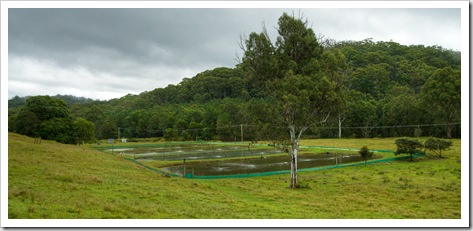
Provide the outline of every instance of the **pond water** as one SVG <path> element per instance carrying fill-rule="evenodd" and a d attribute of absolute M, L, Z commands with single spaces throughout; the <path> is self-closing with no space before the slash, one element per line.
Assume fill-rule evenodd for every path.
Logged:
<path fill-rule="evenodd" d="M 187 174 L 192 173 L 197 176 L 227 175 L 266 172 L 285 170 L 290 170 L 290 156 L 286 155 L 280 155 L 276 156 L 262 156 L 258 158 L 235 159 L 231 160 L 209 161 L 189 162 L 185 163 L 186 172 Z M 303 154 L 298 156 L 298 169 L 309 168 L 331 165 L 362 161 L 361 157 L 358 155 L 353 155 L 330 153 L 322 153 L 320 154 Z M 176 165 L 163 167 L 160 169 L 179 175 L 184 175 L 184 164 L 180 164 Z"/>
<path fill-rule="evenodd" d="M 121 154 L 121 155 L 130 156 L 137 160 L 163 160 L 161 161 L 179 160 L 188 159 L 186 160 L 207 159 L 224 158 L 249 156 L 273 154 L 281 153 L 283 151 L 273 148 L 275 147 L 259 147 L 237 146 L 226 146 L 204 145 L 191 145 L 187 146 L 181 145 L 182 146 L 166 147 L 144 147 L 126 148 L 114 149 L 113 152 Z M 105 150 L 111 153 L 112 149 Z"/>
<path fill-rule="evenodd" d="M 290 156 L 273 147 L 264 145 L 255 145 L 255 146 L 232 144 L 176 144 L 149 146 L 119 147 L 113 149 L 113 152 L 136 160 L 143 163 L 156 160 L 161 161 L 174 161 L 179 160 L 181 164 L 170 165 L 160 168 L 168 172 L 183 176 L 185 167 L 185 173 L 188 174 L 192 173 L 196 176 L 205 176 L 226 175 L 268 172 L 286 170 L 290 170 Z M 310 168 L 356 162 L 362 161 L 361 157 L 355 153 L 341 153 L 325 152 L 323 153 L 306 153 L 298 155 L 298 169 Z M 106 152 L 112 152 L 112 149 L 105 149 Z M 268 154 L 282 154 L 280 155 L 270 155 Z M 381 158 L 379 157 L 373 156 L 373 158 Z M 220 160 L 215 159 L 227 158 Z"/>

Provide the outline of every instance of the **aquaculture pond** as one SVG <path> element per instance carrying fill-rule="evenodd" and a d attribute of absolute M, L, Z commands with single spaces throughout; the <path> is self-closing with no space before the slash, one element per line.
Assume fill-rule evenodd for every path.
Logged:
<path fill-rule="evenodd" d="M 173 143 L 150 145 L 145 145 L 105 147 L 98 148 L 106 152 L 112 152 L 134 160 L 144 165 L 148 165 L 153 166 L 152 161 L 161 161 L 159 165 L 161 170 L 178 175 L 184 176 L 187 174 L 194 176 L 214 176 L 269 172 L 285 170 L 290 170 L 290 156 L 272 146 L 261 144 L 217 143 L 195 143 L 191 144 L 183 143 Z M 343 151 L 338 153 L 335 149 L 328 152 L 321 152 L 321 149 L 305 147 L 303 153 L 298 156 L 298 169 L 310 168 L 333 165 L 343 164 L 363 161 L 355 150 L 351 150 L 340 148 L 335 148 Z M 162 161 L 174 161 L 167 166 L 166 164 L 162 165 Z M 376 156 L 372 158 L 380 158 Z"/>
<path fill-rule="evenodd" d="M 163 167 L 161 169 L 175 174 L 183 176 L 185 171 L 186 174 L 191 174 L 194 176 L 203 176 L 228 175 L 254 173 L 268 172 L 286 170 L 290 170 L 290 156 L 286 155 L 279 155 L 275 156 L 262 156 L 258 158 L 230 159 L 228 160 L 202 161 L 189 161 L 174 165 Z M 321 153 L 317 154 L 303 154 L 298 156 L 298 169 L 310 168 L 362 161 L 361 157 L 358 155 L 352 155 L 336 153 Z"/>
<path fill-rule="evenodd" d="M 273 147 L 265 145 L 232 145 L 210 144 L 177 144 L 173 145 L 151 146 L 122 147 L 116 148 L 110 148 L 103 150 L 107 152 L 112 152 L 143 161 L 150 160 L 170 161 L 175 160 L 181 160 L 185 159 L 189 160 L 206 159 L 227 158 L 238 157 L 273 154 L 281 153 L 282 151 Z"/>

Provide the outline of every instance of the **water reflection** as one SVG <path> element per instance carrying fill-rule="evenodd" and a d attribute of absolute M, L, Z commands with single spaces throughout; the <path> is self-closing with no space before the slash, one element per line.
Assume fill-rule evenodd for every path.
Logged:
<path fill-rule="evenodd" d="M 185 163 L 186 173 L 192 173 L 196 176 L 227 175 L 253 173 L 276 171 L 285 170 L 290 170 L 290 157 L 287 155 L 281 155 L 262 158 L 251 158 L 227 160 L 209 161 L 187 162 Z M 316 167 L 363 161 L 359 155 L 352 155 L 332 153 L 328 154 L 324 153 L 322 154 L 304 154 L 299 156 L 298 161 L 298 169 L 311 168 Z M 163 170 L 180 175 L 184 175 L 184 164 L 162 167 Z"/>

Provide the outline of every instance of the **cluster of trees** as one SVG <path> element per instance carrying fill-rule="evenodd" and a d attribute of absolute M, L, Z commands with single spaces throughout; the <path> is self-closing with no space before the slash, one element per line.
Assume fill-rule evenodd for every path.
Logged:
<path fill-rule="evenodd" d="M 77 118 L 73 118 L 70 114 L 69 109 L 64 100 L 47 96 L 36 96 L 25 99 L 24 105 L 20 106 L 9 118 L 9 130 L 15 132 L 33 137 L 39 137 L 44 139 L 53 140 L 63 143 L 72 144 L 80 144 L 87 142 L 95 141 L 94 129 L 94 124 L 81 117 Z"/>
<path fill-rule="evenodd" d="M 47 124 L 64 122 L 69 128 L 78 117 L 92 122 L 95 128 L 94 135 L 96 139 L 124 137 L 133 138 L 160 137 L 169 140 L 240 140 L 242 136 L 245 141 L 277 139 L 277 130 L 287 133 L 287 126 L 279 121 L 267 119 L 281 115 L 274 102 L 281 100 L 292 101 L 296 98 L 316 99 L 318 92 L 336 90 L 336 107 L 326 109 L 331 112 L 324 123 L 308 126 L 302 135 L 308 137 L 387 137 L 410 136 L 460 137 L 460 52 L 443 49 L 442 47 L 417 45 L 407 46 L 392 42 L 375 42 L 371 39 L 339 42 L 317 38 L 304 21 L 284 14 L 280 20 L 278 31 L 280 35 L 275 42 L 270 41 L 265 29 L 260 33 L 252 33 L 240 43 L 245 52 L 240 63 L 233 68 L 221 67 L 202 72 L 177 84 L 134 95 L 129 94 L 117 99 L 102 101 L 59 95 L 52 98 L 63 99 L 69 115 L 59 115 L 56 120 L 41 119 L 27 107 L 33 107 L 26 97 L 15 97 L 9 101 L 9 130 L 32 136 L 50 137 L 45 129 Z M 313 122 L 324 121 L 327 114 L 320 114 Z M 288 33 L 292 27 L 302 32 L 295 38 L 296 33 Z M 64 142 L 74 143 L 78 138 L 63 138 Z M 312 76 L 324 76 L 326 82 L 320 82 Z M 276 98 L 285 94 L 290 98 Z M 283 92 L 274 89 L 283 88 Z"/>
<path fill-rule="evenodd" d="M 403 154 L 410 154 L 410 160 L 413 161 L 413 154 L 421 153 L 425 153 L 425 151 L 421 149 L 426 149 L 438 155 L 438 157 L 442 158 L 442 153 L 441 155 L 442 150 L 447 150 L 453 145 L 453 141 L 438 138 L 430 137 L 423 143 L 416 139 L 404 138 L 397 139 L 395 142 L 397 149 L 395 153 L 396 155 Z"/>

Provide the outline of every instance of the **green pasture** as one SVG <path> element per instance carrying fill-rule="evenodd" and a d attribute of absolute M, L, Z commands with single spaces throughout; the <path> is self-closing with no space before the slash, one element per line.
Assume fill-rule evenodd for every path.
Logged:
<path fill-rule="evenodd" d="M 365 218 L 440 219 L 461 219 L 461 139 L 454 140 L 452 149 L 443 153 L 444 158 L 437 158 L 431 155 L 416 158 L 414 162 L 403 160 L 391 162 L 299 173 L 299 180 L 305 187 L 297 189 L 289 189 L 289 174 L 237 179 L 223 179 L 203 180 L 164 176 L 126 159 L 120 155 L 100 151 L 88 146 L 66 145 L 44 140 L 39 144 L 35 143 L 34 139 L 9 132 L 8 143 L 8 218 L 15 219 L 44 218 L 87 218 L 91 219 L 112 218 L 149 218 L 153 219 L 166 218 L 250 218 L 266 219 L 275 218 L 316 218 L 329 219 L 338 218 L 361 219 Z M 359 148 L 366 145 L 373 150 L 395 150 L 394 137 L 383 139 L 326 139 L 304 140 L 301 145 L 353 148 Z"/>

